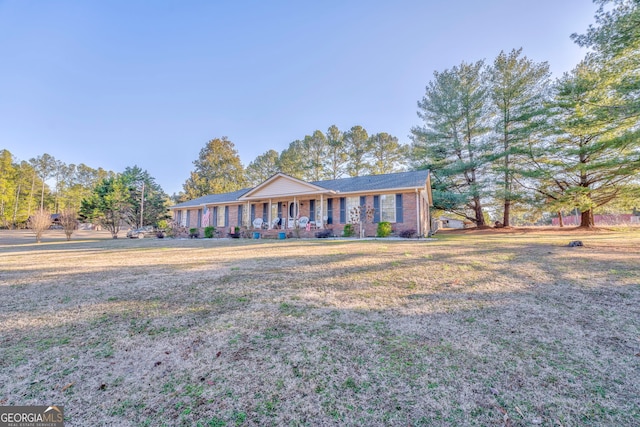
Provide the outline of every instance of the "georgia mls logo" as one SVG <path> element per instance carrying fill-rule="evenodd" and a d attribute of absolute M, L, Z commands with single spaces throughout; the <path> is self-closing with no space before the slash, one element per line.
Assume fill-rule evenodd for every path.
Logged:
<path fill-rule="evenodd" d="M 62 406 L 0 406 L 0 427 L 64 427 L 64 415 Z"/>

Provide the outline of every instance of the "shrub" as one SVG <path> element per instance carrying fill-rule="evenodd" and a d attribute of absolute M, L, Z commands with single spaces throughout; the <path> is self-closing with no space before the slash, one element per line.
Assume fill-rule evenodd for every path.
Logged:
<path fill-rule="evenodd" d="M 68 208 L 62 211 L 59 216 L 60 222 L 64 230 L 68 242 L 69 241 L 74 231 L 78 229 L 78 225 L 77 214 L 75 210 Z"/>
<path fill-rule="evenodd" d="M 215 227 L 211 226 L 208 226 L 204 228 L 204 237 L 207 238 L 213 238 L 215 231 Z"/>
<path fill-rule="evenodd" d="M 315 233 L 315 237 L 318 238 L 327 238 L 331 236 L 332 235 L 332 231 L 327 229 L 323 229 L 325 230 L 321 230 Z"/>
<path fill-rule="evenodd" d="M 403 238 L 412 238 L 416 236 L 416 231 L 412 229 L 408 230 L 404 230 L 398 235 Z"/>
<path fill-rule="evenodd" d="M 353 224 L 346 224 L 343 230 L 343 236 L 346 237 L 352 237 L 355 233 L 354 227 Z"/>
<path fill-rule="evenodd" d="M 159 230 L 166 231 L 171 227 L 170 223 L 165 219 L 159 220 L 157 225 Z"/>
<path fill-rule="evenodd" d="M 51 215 L 48 210 L 40 210 L 29 217 L 27 222 L 28 226 L 34 233 L 36 238 L 36 242 L 40 244 L 42 235 L 45 230 L 48 230 L 51 225 Z"/>
<path fill-rule="evenodd" d="M 379 222 L 377 228 L 377 237 L 388 237 L 392 232 L 392 228 L 391 223 L 387 222 Z"/>
<path fill-rule="evenodd" d="M 199 233 L 197 228 L 190 228 L 189 231 L 189 237 L 191 238 L 195 238 L 199 237 Z"/>

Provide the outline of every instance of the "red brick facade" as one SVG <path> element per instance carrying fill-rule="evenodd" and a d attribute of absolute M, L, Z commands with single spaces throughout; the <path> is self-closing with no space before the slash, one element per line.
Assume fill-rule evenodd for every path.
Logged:
<path fill-rule="evenodd" d="M 392 222 L 393 233 L 398 234 L 406 230 L 412 230 L 425 236 L 429 230 L 429 210 L 427 200 L 419 193 L 415 191 L 399 193 L 382 193 L 394 196 L 401 193 L 402 203 L 402 222 Z M 324 216 L 331 218 L 330 223 L 325 224 L 324 227 L 333 231 L 333 235 L 342 236 L 345 224 L 350 222 L 349 214 L 345 208 L 344 221 L 341 221 L 340 202 L 341 197 L 330 197 L 324 200 L 332 199 L 332 207 L 331 212 L 325 212 Z M 174 219 L 180 223 L 181 219 L 187 228 L 199 228 L 202 236 L 204 228 L 202 218 L 203 208 L 193 209 L 174 210 Z M 242 228 L 244 224 L 238 223 L 238 208 L 242 206 L 244 221 L 247 225 L 246 215 L 251 213 L 246 203 L 241 205 L 240 204 L 228 204 L 228 222 L 224 227 L 220 227 L 216 224 L 211 224 L 223 235 L 234 230 L 237 225 Z M 311 217 L 310 213 L 311 199 L 299 199 L 300 217 Z M 374 207 L 374 197 L 381 194 L 350 194 L 349 197 L 365 197 L 365 206 Z M 365 236 L 376 236 L 378 223 L 374 222 L 365 224 Z M 263 211 L 263 203 L 255 203 L 255 217 L 262 217 Z M 218 205 L 219 214 L 224 215 L 224 205 Z M 288 205 L 283 201 L 283 212 Z M 214 207 L 208 207 L 211 211 Z M 200 223 L 197 221 L 200 216 Z"/>

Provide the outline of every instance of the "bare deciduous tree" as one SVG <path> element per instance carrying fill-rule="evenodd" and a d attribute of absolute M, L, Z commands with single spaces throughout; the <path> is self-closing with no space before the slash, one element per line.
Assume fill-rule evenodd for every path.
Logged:
<path fill-rule="evenodd" d="M 40 243 L 43 232 L 48 229 L 51 225 L 51 216 L 49 211 L 45 209 L 42 209 L 30 216 L 28 220 L 28 226 L 35 234 L 37 243 Z"/>
<path fill-rule="evenodd" d="M 78 222 L 77 218 L 78 216 L 76 210 L 69 208 L 65 208 L 60 214 L 59 219 L 61 224 L 63 228 L 68 241 L 69 241 L 74 231 L 78 229 Z"/>

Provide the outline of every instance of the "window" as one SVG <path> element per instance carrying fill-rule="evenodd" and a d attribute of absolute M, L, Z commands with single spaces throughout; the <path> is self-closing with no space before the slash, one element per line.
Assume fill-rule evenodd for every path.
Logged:
<path fill-rule="evenodd" d="M 380 196 L 380 220 L 383 222 L 387 222 L 396 223 L 396 194 L 386 194 Z"/>
<path fill-rule="evenodd" d="M 346 219 L 348 223 L 352 222 L 352 209 L 353 209 L 360 206 L 360 198 L 358 197 L 347 197 L 346 200 Z"/>
<path fill-rule="evenodd" d="M 225 227 L 225 207 L 219 206 L 217 212 L 217 220 L 216 227 Z"/>

